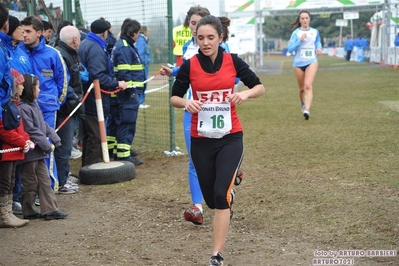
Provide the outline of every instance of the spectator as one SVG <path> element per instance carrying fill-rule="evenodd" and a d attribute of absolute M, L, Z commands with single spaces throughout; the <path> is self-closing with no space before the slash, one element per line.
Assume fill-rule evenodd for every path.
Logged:
<path fill-rule="evenodd" d="M 81 42 L 79 30 L 73 26 L 64 26 L 60 32 L 60 39 L 56 48 L 61 54 L 67 67 L 70 77 L 68 86 L 67 99 L 60 109 L 57 113 L 57 128 L 66 119 L 77 106 L 83 97 L 83 89 L 80 74 L 79 64 L 80 64 L 77 51 Z M 57 132 L 62 140 L 62 146 L 56 148 L 54 152 L 57 164 L 57 169 L 59 181 L 59 187 L 58 192 L 62 194 L 72 194 L 78 191 L 78 185 L 67 181 L 70 170 L 69 160 L 71 156 L 74 134 L 78 119 L 84 111 L 83 107 L 80 107 L 74 114 Z"/>
<path fill-rule="evenodd" d="M 19 19 L 15 17 L 10 15 L 9 18 L 9 27 L 8 36 L 2 41 L 6 48 L 9 54 L 10 62 L 10 67 L 16 70 L 22 74 L 31 73 L 31 67 L 28 55 L 20 48 L 19 43 L 23 43 L 23 39 L 22 28 Z M 13 190 L 13 203 L 12 207 L 14 214 L 22 214 L 22 206 L 19 199 L 21 190 L 21 181 L 19 167 L 17 164 L 15 172 L 15 184 Z"/>
<path fill-rule="evenodd" d="M 93 81 L 94 79 L 99 80 L 101 88 L 104 90 L 113 91 L 118 87 L 122 88 L 123 90 L 127 88 L 126 82 L 122 81 L 117 81 L 113 76 L 113 67 L 107 50 L 105 41 L 107 37 L 110 26 L 105 20 L 97 19 L 91 25 L 91 32 L 88 33 L 85 39 L 81 44 L 78 50 L 78 54 L 83 64 L 87 69 L 90 74 L 90 79 L 88 83 L 83 84 L 84 91 L 85 93 Z M 84 128 L 83 147 L 82 166 L 97 163 L 103 161 L 99 128 L 98 123 L 96 103 L 93 90 L 89 94 L 85 102 L 85 115 Z M 106 94 L 101 94 L 104 115 L 109 117 L 110 111 L 110 97 Z"/>
<path fill-rule="evenodd" d="M 59 52 L 45 43 L 45 39 L 42 35 L 44 28 L 42 22 L 33 16 L 29 16 L 24 19 L 21 22 L 23 30 L 24 42 L 22 48 L 29 56 L 32 67 L 32 73 L 39 77 L 41 86 L 40 92 L 38 96 L 37 102 L 43 114 L 44 119 L 49 126 L 54 129 L 55 127 L 57 111 L 64 102 L 66 98 L 68 79 L 66 67 L 62 58 Z M 49 158 L 45 159 L 52 181 L 52 185 L 53 189 L 56 189 L 58 180 L 56 165 L 52 152 Z"/>
<path fill-rule="evenodd" d="M 46 45 L 47 43 L 48 45 L 51 40 L 54 33 L 54 29 L 51 23 L 50 23 L 46 21 L 42 21 L 44 27 L 43 34 L 44 37 L 46 41 Z"/>
<path fill-rule="evenodd" d="M 24 219 L 32 219 L 43 218 L 47 220 L 62 219 L 66 218 L 68 214 L 60 211 L 57 207 L 57 201 L 54 192 L 51 188 L 50 183 L 49 173 L 44 160 L 53 150 L 53 146 L 48 139 L 52 139 L 56 148 L 61 145 L 61 140 L 53 128 L 48 125 L 44 120 L 42 113 L 36 102 L 40 92 L 39 85 L 39 81 L 38 77 L 32 74 L 24 74 L 24 88 L 19 105 L 24 126 L 32 141 L 36 144 L 33 150 L 28 152 L 21 164 L 22 188 L 21 197 Z M 35 199 L 38 194 L 40 201 L 40 212 L 35 203 Z"/>
<path fill-rule="evenodd" d="M 13 197 L 12 190 L 14 186 L 16 161 L 24 159 L 23 148 L 27 145 L 29 150 L 29 136 L 25 133 L 21 121 L 16 129 L 9 130 L 5 130 L 3 120 L 2 112 L 0 112 L 0 149 L 8 149 L 18 147 L 22 149 L 8 153 L 0 154 L 0 228 L 13 227 L 20 227 L 26 225 L 29 221 L 18 219 L 12 212 L 12 207 Z M 0 3 L 0 39 L 2 40 L 0 43 L 0 78 L 3 82 L 0 83 L 0 101 L 1 107 L 9 101 L 12 93 L 9 58 L 7 55 L 7 51 L 3 45 L 3 40 L 9 37 L 7 34 L 9 30 L 9 22 L 8 24 L 9 15 L 8 8 L 4 3 Z"/>
<path fill-rule="evenodd" d="M 106 19 L 102 17 L 99 19 L 101 19 L 107 22 L 108 23 L 110 28 L 109 28 L 107 32 L 108 32 L 105 42 L 106 42 L 106 46 L 107 52 L 111 55 L 113 48 L 116 42 L 116 39 L 114 35 L 113 36 L 113 31 L 111 23 L 109 21 L 105 20 Z"/>
<path fill-rule="evenodd" d="M 353 41 L 351 37 L 351 36 L 348 35 L 344 44 L 344 49 L 346 52 L 346 60 L 349 61 L 350 61 L 351 55 L 353 48 Z"/>
<path fill-rule="evenodd" d="M 138 21 L 127 18 L 123 23 L 121 29 L 121 36 L 115 45 L 113 53 L 113 62 L 116 76 L 119 81 L 125 81 L 129 87 L 134 86 L 118 93 L 117 96 L 119 108 L 119 114 L 117 118 L 116 145 L 116 159 L 121 160 L 130 161 L 136 165 L 140 165 L 144 162 L 138 157 L 131 157 L 131 146 L 133 142 L 136 130 L 136 124 L 141 95 L 144 94 L 145 85 L 142 83 L 145 79 L 145 73 L 144 66 L 140 59 L 138 51 L 134 44 L 140 35 L 139 31 L 141 27 L 140 23 Z"/>
<path fill-rule="evenodd" d="M 142 26 L 140 30 L 139 36 L 135 42 L 135 46 L 137 49 L 141 62 L 144 66 L 145 74 L 145 80 L 147 80 L 149 75 L 149 66 L 151 59 L 149 48 L 148 49 L 149 32 L 148 28 L 146 26 Z M 145 94 L 146 93 L 142 93 L 140 97 L 140 108 L 147 108 L 150 106 L 146 104 L 145 103 Z M 146 84 L 143 91 L 145 92 L 146 88 Z"/>
<path fill-rule="evenodd" d="M 72 25 L 72 23 L 68 21 L 64 21 L 66 20 L 62 21 L 58 24 L 57 31 L 54 35 L 49 43 L 50 46 L 56 47 L 58 45 L 59 37 L 60 32 L 63 27 L 70 25 Z"/>
<path fill-rule="evenodd" d="M 395 38 L 394 43 L 394 44 L 397 48 L 399 45 L 399 32 Z"/>

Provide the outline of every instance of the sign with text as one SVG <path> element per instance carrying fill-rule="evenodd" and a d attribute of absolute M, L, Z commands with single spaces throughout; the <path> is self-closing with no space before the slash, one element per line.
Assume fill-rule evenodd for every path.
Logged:
<path fill-rule="evenodd" d="M 359 19 L 359 12 L 355 11 L 356 12 L 345 12 L 343 13 L 343 17 L 345 20 L 354 19 Z"/>
<path fill-rule="evenodd" d="M 336 19 L 336 21 L 335 25 L 338 26 L 344 27 L 348 26 L 348 21 L 345 19 Z"/>

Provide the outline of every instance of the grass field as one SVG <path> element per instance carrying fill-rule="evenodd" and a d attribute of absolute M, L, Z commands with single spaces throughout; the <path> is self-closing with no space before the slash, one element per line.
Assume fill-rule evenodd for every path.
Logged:
<path fill-rule="evenodd" d="M 296 81 L 291 66 L 292 58 L 269 57 L 265 59 L 266 71 L 272 74 L 261 74 L 261 79 L 267 90 L 265 96 L 239 107 L 240 118 L 244 125 L 245 146 L 246 152 L 243 167 L 246 171 L 246 179 L 251 181 L 251 192 L 245 202 L 251 202 L 243 211 L 265 221 L 265 225 L 276 234 L 293 237 L 293 240 L 314 242 L 316 248 L 327 250 L 360 249 L 398 249 L 399 229 L 399 176 L 398 157 L 399 153 L 398 118 L 398 95 L 399 87 L 397 70 L 377 66 L 366 63 L 354 63 L 331 57 L 320 57 L 319 68 L 314 84 L 314 99 L 309 122 L 301 117 Z M 393 259 L 379 258 L 392 263 L 380 265 L 399 265 L 399 258 Z M 261 169 L 261 175 L 252 175 L 253 169 Z"/>

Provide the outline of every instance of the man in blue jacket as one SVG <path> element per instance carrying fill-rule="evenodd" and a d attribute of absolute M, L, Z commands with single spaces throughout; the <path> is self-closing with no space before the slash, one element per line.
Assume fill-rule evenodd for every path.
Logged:
<path fill-rule="evenodd" d="M 350 61 L 352 51 L 354 46 L 353 41 L 351 37 L 351 36 L 348 35 L 344 44 L 344 49 L 346 52 L 346 60 L 349 61 Z"/>
<path fill-rule="evenodd" d="M 97 19 L 91 25 L 91 31 L 81 43 L 78 50 L 78 54 L 82 63 L 87 69 L 90 75 L 90 78 L 88 83 L 83 84 L 84 93 L 86 92 L 94 79 L 99 80 L 100 86 L 102 90 L 115 91 L 118 87 L 124 90 L 128 87 L 124 81 L 119 81 L 113 77 L 113 69 L 109 54 L 107 50 L 105 41 L 107 37 L 110 26 L 105 20 Z M 100 132 L 98 123 L 96 103 L 94 93 L 92 90 L 85 101 L 85 113 L 84 130 L 83 145 L 82 166 L 98 163 L 103 161 L 101 145 Z M 110 112 L 110 96 L 107 94 L 101 93 L 104 116 L 109 116 Z"/>
<path fill-rule="evenodd" d="M 41 21 L 33 16 L 29 16 L 21 21 L 24 38 L 24 43 L 21 48 L 29 55 L 32 67 L 32 72 L 39 77 L 40 85 L 40 90 L 38 101 L 39 106 L 43 113 L 44 118 L 51 128 L 55 128 L 56 112 L 64 102 L 67 93 L 68 81 L 67 70 L 62 57 L 58 51 L 52 47 L 46 45 L 46 41 L 42 34 L 44 27 Z"/>
<path fill-rule="evenodd" d="M 39 106 L 42 111 L 45 122 L 52 128 L 55 128 L 57 111 L 64 102 L 66 98 L 68 83 L 68 77 L 67 70 L 62 57 L 57 50 L 50 46 L 46 45 L 46 40 L 42 35 L 44 27 L 40 20 L 33 16 L 29 16 L 21 21 L 24 39 L 24 43 L 20 47 L 28 54 L 32 68 L 32 73 L 39 77 L 40 87 L 40 92 L 37 101 Z M 52 152 L 46 161 L 52 182 L 53 189 L 58 189 L 58 184 L 57 171 L 53 154 Z"/>

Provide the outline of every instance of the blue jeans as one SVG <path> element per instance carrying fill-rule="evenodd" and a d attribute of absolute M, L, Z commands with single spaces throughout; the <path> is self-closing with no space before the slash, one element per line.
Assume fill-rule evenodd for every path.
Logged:
<path fill-rule="evenodd" d="M 56 148 L 54 152 L 54 155 L 56 159 L 56 163 L 58 175 L 59 187 L 60 187 L 66 184 L 68 175 L 70 170 L 69 161 L 70 160 L 73 143 L 73 140 L 76 124 L 78 122 L 77 117 L 71 117 L 59 130 L 57 133 L 61 139 L 62 145 Z M 57 126 L 63 122 L 65 118 L 63 117 L 57 117 Z"/>

